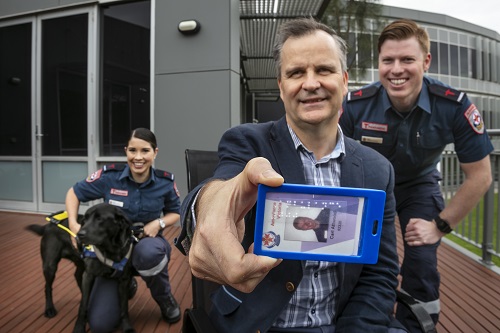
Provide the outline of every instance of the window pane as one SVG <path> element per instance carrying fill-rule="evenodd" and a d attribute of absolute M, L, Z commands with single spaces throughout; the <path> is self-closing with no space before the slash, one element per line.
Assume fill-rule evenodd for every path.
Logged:
<path fill-rule="evenodd" d="M 378 48 L 378 38 L 381 36 L 377 34 L 376 33 L 373 37 L 372 41 L 373 57 L 374 61 L 373 62 L 373 68 L 378 68 L 378 55 L 379 57 Z"/>
<path fill-rule="evenodd" d="M 437 42 L 431 42 L 430 48 L 431 58 L 431 64 L 429 70 L 430 73 L 438 73 L 439 57 Z"/>
<path fill-rule="evenodd" d="M 42 166 L 43 196 L 43 201 L 47 203 L 64 203 L 67 190 L 73 186 L 77 182 L 83 179 L 88 175 L 87 162 L 43 162 Z"/>
<path fill-rule="evenodd" d="M 31 156 L 31 66 L 31 42 L 32 36 L 31 32 L 32 28 L 31 23 L 17 25 L 0 28 L 0 140 L 0 156 Z"/>
<path fill-rule="evenodd" d="M 475 49 L 470 49 L 471 54 L 470 59 L 471 63 L 471 73 L 470 77 L 477 79 L 477 55 L 476 55 L 477 53 Z"/>
<path fill-rule="evenodd" d="M 101 121 L 101 141 L 100 154 L 104 156 L 120 156 L 124 154 L 123 148 L 131 130 L 138 127 L 150 127 L 150 1 L 143 1 L 109 6 L 103 10 L 103 58 L 102 107 L 100 115 Z"/>
<path fill-rule="evenodd" d="M 448 50 L 448 44 L 443 43 L 439 43 L 439 60 L 440 70 L 440 74 L 449 74 L 449 69 Z"/>
<path fill-rule="evenodd" d="M 358 37 L 358 67 L 361 68 L 370 68 L 372 67 L 371 46 L 372 46 L 371 39 L 371 35 L 369 34 L 359 34 Z"/>
<path fill-rule="evenodd" d="M 348 34 L 348 38 L 347 42 L 348 48 L 347 61 L 347 65 L 348 69 L 351 69 L 355 67 L 356 53 L 356 38 L 355 34 L 351 32 L 351 33 Z"/>
<path fill-rule="evenodd" d="M 469 59 L 468 58 L 468 49 L 465 47 L 460 47 L 460 76 L 463 77 L 469 77 L 468 68 Z"/>
<path fill-rule="evenodd" d="M 459 71 L 458 52 L 458 47 L 455 45 L 450 45 L 450 71 L 451 75 L 457 76 L 459 75 Z"/>
<path fill-rule="evenodd" d="M 42 155 L 47 156 L 87 156 L 87 68 L 88 18 L 86 13 L 67 17 L 45 20 L 42 27 L 42 134 Z"/>
<path fill-rule="evenodd" d="M 32 175 L 32 162 L 12 161 L 14 162 L 6 161 L 0 161 L 0 185 L 0 200 L 7 200 L 33 202 L 33 193 L 32 184 L 33 180 Z"/>

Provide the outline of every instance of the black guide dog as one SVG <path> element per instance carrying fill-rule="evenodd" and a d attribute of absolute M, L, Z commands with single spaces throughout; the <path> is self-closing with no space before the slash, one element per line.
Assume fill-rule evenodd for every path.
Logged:
<path fill-rule="evenodd" d="M 128 303 L 129 286 L 132 278 L 132 267 L 129 259 L 134 243 L 134 239 L 132 231 L 132 223 L 119 208 L 105 203 L 101 203 L 88 209 L 81 223 L 82 227 L 77 235 L 78 240 L 84 247 L 84 259 L 85 268 L 82 281 L 82 297 L 73 333 L 84 333 L 86 326 L 89 300 L 92 288 L 96 277 L 116 278 L 118 283 L 121 325 L 123 332 L 130 333 L 136 332 L 129 322 Z"/>
<path fill-rule="evenodd" d="M 59 211 L 46 219 L 51 222 L 44 225 L 32 224 L 25 228 L 41 236 L 40 249 L 42 260 L 42 264 L 45 281 L 45 298 L 46 302 L 44 315 L 49 318 L 53 317 L 58 313 L 53 302 L 53 284 L 60 260 L 63 258 L 70 260 L 75 264 L 76 268 L 74 275 L 78 285 L 81 291 L 82 277 L 84 269 L 84 262 L 80 254 L 72 244 L 71 235 L 69 229 L 67 218 L 64 217 L 59 220 L 53 216 L 63 216 L 63 211 Z M 78 215 L 78 221 L 81 222 L 83 215 Z"/>

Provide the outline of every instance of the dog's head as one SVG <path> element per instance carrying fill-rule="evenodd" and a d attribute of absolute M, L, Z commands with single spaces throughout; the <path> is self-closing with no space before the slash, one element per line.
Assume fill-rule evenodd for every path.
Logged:
<path fill-rule="evenodd" d="M 101 203 L 92 207 L 87 210 L 81 223 L 83 225 L 77 235 L 78 239 L 82 244 L 98 246 L 102 250 L 118 251 L 126 245 L 130 239 L 131 235 L 131 222 L 123 212 L 117 207 L 105 203 Z"/>

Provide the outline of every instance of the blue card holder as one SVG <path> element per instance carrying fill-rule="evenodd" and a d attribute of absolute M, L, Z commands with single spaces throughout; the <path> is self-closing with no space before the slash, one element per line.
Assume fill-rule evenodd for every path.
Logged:
<path fill-rule="evenodd" d="M 255 224 L 254 250 L 255 254 L 284 259 L 329 261 L 340 262 L 373 264 L 377 262 L 384 212 L 386 193 L 380 190 L 339 187 L 330 187 L 294 184 L 284 184 L 278 187 L 271 187 L 260 184 L 258 188 L 257 206 Z"/>

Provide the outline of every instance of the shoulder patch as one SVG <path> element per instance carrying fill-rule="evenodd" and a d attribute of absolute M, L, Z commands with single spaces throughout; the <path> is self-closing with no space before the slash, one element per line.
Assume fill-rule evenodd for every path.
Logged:
<path fill-rule="evenodd" d="M 103 169 L 99 169 L 90 175 L 86 178 L 86 182 L 90 183 L 95 181 L 99 179 L 101 176 Z"/>
<path fill-rule="evenodd" d="M 347 102 L 363 99 L 373 96 L 377 93 L 378 89 L 376 86 L 371 85 L 371 86 L 366 87 L 361 89 L 349 92 L 347 96 Z"/>
<path fill-rule="evenodd" d="M 429 90 L 432 94 L 451 100 L 461 103 L 463 100 L 464 95 L 466 94 L 458 90 L 445 86 L 437 84 L 432 84 L 429 86 Z"/>
<path fill-rule="evenodd" d="M 474 104 L 471 104 L 464 114 L 465 117 L 474 131 L 479 134 L 483 134 L 484 132 L 484 124 L 481 116 L 479 112 Z"/>
<path fill-rule="evenodd" d="M 178 189 L 175 180 L 174 183 L 174 189 L 177 196 L 180 197 L 180 193 Z"/>
<path fill-rule="evenodd" d="M 112 164 L 106 165 L 103 167 L 103 171 L 105 172 L 112 171 L 122 171 L 124 170 L 126 165 L 122 163 L 118 163 L 120 164 Z"/>
<path fill-rule="evenodd" d="M 169 179 L 173 181 L 174 179 L 174 175 L 171 173 L 167 171 L 156 169 L 154 171 L 156 176 L 161 178 L 165 178 Z"/>

